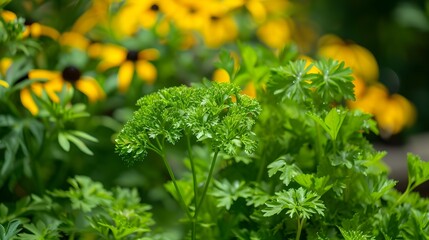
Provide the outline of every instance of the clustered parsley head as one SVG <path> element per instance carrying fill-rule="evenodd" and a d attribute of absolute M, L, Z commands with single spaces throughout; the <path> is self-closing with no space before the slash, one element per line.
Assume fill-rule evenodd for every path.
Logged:
<path fill-rule="evenodd" d="M 243 149 L 247 153 L 252 153 L 257 145 L 253 137 L 252 127 L 260 111 L 259 103 L 247 96 L 239 94 L 240 88 L 232 84 L 219 84 L 215 83 L 208 87 L 187 87 L 183 86 L 164 89 L 152 94 L 143 97 L 136 103 L 140 108 L 135 112 L 131 120 L 126 123 L 116 140 L 116 150 L 125 161 L 133 162 L 144 158 L 148 150 L 152 150 L 161 155 L 165 141 L 173 145 L 185 135 L 194 137 L 196 141 L 208 144 L 213 151 L 222 151 L 230 155 L 239 154 L 239 149 Z"/>

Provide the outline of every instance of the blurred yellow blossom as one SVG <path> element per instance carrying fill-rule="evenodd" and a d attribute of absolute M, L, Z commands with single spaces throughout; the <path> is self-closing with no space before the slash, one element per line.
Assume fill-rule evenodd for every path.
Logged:
<path fill-rule="evenodd" d="M 77 32 L 65 32 L 63 33 L 62 33 L 59 39 L 59 43 L 64 46 L 68 46 L 71 47 L 76 48 L 82 51 L 86 51 L 89 45 L 90 45 L 90 41 L 83 35 Z"/>
<path fill-rule="evenodd" d="M 139 28 L 151 29 L 156 26 L 157 33 L 163 36 L 167 34 L 169 29 L 169 24 L 167 18 L 164 17 L 163 10 L 167 8 L 165 6 L 170 4 L 170 0 L 148 0 L 144 1 L 138 0 L 130 0 L 126 1 L 117 14 L 113 17 L 113 27 L 117 33 L 121 36 L 130 36 L 136 33 Z M 158 23 L 160 25 L 155 25 Z"/>
<path fill-rule="evenodd" d="M 99 56 L 101 60 L 98 66 L 98 70 L 103 71 L 113 67 L 119 67 L 118 74 L 118 87 L 120 92 L 126 92 L 130 86 L 135 70 L 138 77 L 142 80 L 149 84 L 153 84 L 157 76 L 157 68 L 150 62 L 159 58 L 159 51 L 153 48 L 145 49 L 140 51 L 132 50 L 128 50 L 125 48 L 117 45 L 109 44 L 101 46 L 101 52 Z"/>
<path fill-rule="evenodd" d="M 34 82 L 28 87 L 21 90 L 20 94 L 21 102 L 33 115 L 38 115 L 39 109 L 31 94 L 31 91 L 38 96 L 41 96 L 44 90 L 53 102 L 59 102 L 60 100 L 57 94 L 62 91 L 63 87 L 72 87 L 72 83 L 81 92 L 87 96 L 89 101 L 92 102 L 105 98 L 105 94 L 101 87 L 96 80 L 91 77 L 85 76 L 81 76 L 81 72 L 74 66 L 67 66 L 61 72 L 38 69 L 31 70 L 28 74 L 28 79 L 46 79 L 46 82 Z"/>
<path fill-rule="evenodd" d="M 328 58 L 332 58 L 340 61 L 344 61 L 346 65 L 350 67 L 353 71 L 355 75 L 370 83 L 378 81 L 379 72 L 378 65 L 375 58 L 371 52 L 365 48 L 361 46 L 354 43 L 346 42 L 334 35 L 328 34 L 320 38 L 319 43 L 318 55 L 322 57 Z"/>
<path fill-rule="evenodd" d="M 110 8 L 112 3 L 120 1 L 118 0 L 93 0 L 90 7 L 76 20 L 71 30 L 73 32 L 77 32 L 82 34 L 86 33 L 92 29 L 97 25 L 108 25 L 108 21 L 110 14 Z"/>
<path fill-rule="evenodd" d="M 50 38 L 56 40 L 59 38 L 60 34 L 57 30 L 51 27 L 42 24 L 37 22 L 26 21 L 25 26 L 26 24 L 26 28 L 23 34 L 23 37 L 29 37 L 38 38 L 42 36 L 45 36 Z"/>
<path fill-rule="evenodd" d="M 352 101 L 348 102 L 349 107 L 362 110 L 373 115 L 379 126 L 380 130 L 382 136 L 387 138 L 398 133 L 406 127 L 410 126 L 414 123 L 416 116 L 416 111 L 414 106 L 404 97 L 398 94 L 394 94 L 390 95 L 386 87 L 380 84 L 376 84 L 367 87 L 357 98 L 356 101 Z"/>
<path fill-rule="evenodd" d="M 290 43 L 292 39 L 291 28 L 293 23 L 287 19 L 279 18 L 277 19 L 269 20 L 260 26 L 257 31 L 257 35 L 260 40 L 268 46 L 275 49 L 279 49 Z"/>

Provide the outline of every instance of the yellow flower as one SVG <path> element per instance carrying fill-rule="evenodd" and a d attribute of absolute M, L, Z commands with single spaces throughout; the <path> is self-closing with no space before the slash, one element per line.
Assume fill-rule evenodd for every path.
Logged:
<path fill-rule="evenodd" d="M 8 58 L 3 58 L 1 59 L 0 60 L 0 74 L 4 75 L 2 76 L 6 75 L 6 73 L 9 68 L 12 64 L 12 59 Z"/>
<path fill-rule="evenodd" d="M 398 94 L 389 95 L 387 88 L 380 84 L 368 86 L 359 97 L 357 97 L 356 101 L 352 101 L 348 102 L 348 106 L 353 109 L 359 109 L 365 112 L 372 114 L 377 122 L 381 131 L 382 136 L 387 138 L 392 135 L 400 132 L 403 128 L 411 126 L 414 122 L 416 117 L 416 111 L 414 106 L 404 97 Z"/>
<path fill-rule="evenodd" d="M 58 102 L 60 101 L 58 93 L 61 92 L 64 86 L 71 87 L 73 83 L 77 89 L 87 96 L 89 101 L 92 102 L 105 98 L 105 94 L 101 87 L 96 80 L 91 77 L 85 76 L 81 76 L 81 72 L 74 66 L 66 66 L 62 72 L 36 69 L 32 70 L 28 73 L 28 79 L 46 79 L 46 82 L 34 82 L 28 87 L 21 90 L 20 94 L 21 102 L 33 115 L 38 115 L 39 109 L 32 96 L 31 92 L 38 96 L 41 96 L 44 90 L 46 93 L 53 102 Z"/>
<path fill-rule="evenodd" d="M 46 36 L 51 38 L 55 40 L 60 36 L 59 32 L 55 29 L 51 27 L 26 19 L 25 24 L 26 27 L 23 33 L 22 32 L 22 37 L 30 37 L 37 38 L 41 36 Z M 2 11 L 1 13 L 1 17 L 6 21 L 11 21 L 16 19 L 17 17 L 15 13 L 8 11 Z"/>
<path fill-rule="evenodd" d="M 357 76 L 360 77 L 367 82 L 372 83 L 378 81 L 379 70 L 378 69 L 378 65 L 375 58 L 371 52 L 365 48 L 361 46 L 354 43 L 349 43 L 345 42 L 337 36 L 333 35 L 325 35 L 319 40 L 319 44 L 318 55 L 322 57 L 328 58 L 332 58 L 340 61 L 344 61 L 346 65 L 350 67 Z"/>
<path fill-rule="evenodd" d="M 181 29 L 188 30 L 192 30 L 201 29 L 206 20 L 210 17 L 209 13 L 210 9 L 210 4 L 211 0 L 205 1 L 183 0 L 175 0 L 170 3 L 164 11 L 172 20 L 177 27 Z"/>
<path fill-rule="evenodd" d="M 260 26 L 257 31 L 257 35 L 260 40 L 268 46 L 272 48 L 279 49 L 290 43 L 292 35 L 291 32 L 292 22 L 289 20 L 281 18 L 277 19 L 269 20 Z"/>
<path fill-rule="evenodd" d="M 4 10 L 3 9 L 0 13 L 0 17 L 2 18 L 7 22 L 13 21 L 13 20 L 17 18 L 16 14 L 10 11 Z"/>
<path fill-rule="evenodd" d="M 203 23 L 201 28 L 201 32 L 205 43 L 208 47 L 218 47 L 223 44 L 235 40 L 238 34 L 237 26 L 236 23 L 231 15 L 224 11 L 219 7 L 213 6 L 208 13 L 209 15 Z"/>
<path fill-rule="evenodd" d="M 138 77 L 142 80 L 149 84 L 153 84 L 157 76 L 157 71 L 154 65 L 148 61 L 156 60 L 159 56 L 159 50 L 152 48 L 139 51 L 132 50 L 128 50 L 120 46 L 109 44 L 101 46 L 101 51 L 100 55 L 101 61 L 98 66 L 98 70 L 103 71 L 113 67 L 119 67 L 118 74 L 118 87 L 120 92 L 126 92 L 130 86 L 135 70 Z"/>
<path fill-rule="evenodd" d="M 225 69 L 216 69 L 214 72 L 212 77 L 213 81 L 220 83 L 229 83 L 230 81 L 230 77 L 228 73 Z"/>
<path fill-rule="evenodd" d="M 107 25 L 109 16 L 109 11 L 111 4 L 119 0 L 93 0 L 90 8 L 83 13 L 75 22 L 73 26 L 71 31 L 79 33 L 84 34 L 91 30 L 97 25 Z"/>
<path fill-rule="evenodd" d="M 63 33 L 62 33 L 59 39 L 59 43 L 64 46 L 68 46 L 71 47 L 76 48 L 82 51 L 87 51 L 89 44 L 90 46 L 90 41 L 83 35 L 77 32 L 65 32 Z"/>
<path fill-rule="evenodd" d="M 115 30 L 120 36 L 124 35 L 129 36 L 136 33 L 137 30 L 141 27 L 146 29 L 150 29 L 156 26 L 158 34 L 162 35 L 166 35 L 169 30 L 169 25 L 168 21 L 164 17 L 161 21 L 157 27 L 156 24 L 163 14 L 161 14 L 166 5 L 167 5 L 171 2 L 168 0 L 144 0 L 146 1 L 138 0 L 127 0 L 124 5 L 114 17 L 113 20 L 113 25 Z"/>
<path fill-rule="evenodd" d="M 38 38 L 42 36 L 45 36 L 50 38 L 56 40 L 59 38 L 60 34 L 57 30 L 53 28 L 39 23 L 26 20 L 25 24 L 26 28 L 23 34 L 23 37 L 27 37 Z"/>

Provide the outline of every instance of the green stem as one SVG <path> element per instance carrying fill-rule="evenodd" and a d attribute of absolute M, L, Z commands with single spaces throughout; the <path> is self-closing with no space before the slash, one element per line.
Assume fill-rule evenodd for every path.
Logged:
<path fill-rule="evenodd" d="M 214 168 L 217 158 L 219 151 L 216 151 L 211 162 L 211 166 L 210 167 L 208 176 L 204 185 L 204 188 L 201 196 L 196 208 L 194 217 L 197 219 L 199 211 L 200 210 L 204 199 L 207 192 L 210 181 L 212 177 Z"/>
<path fill-rule="evenodd" d="M 411 182 L 408 182 L 406 190 L 404 192 L 398 199 L 394 204 L 392 207 L 393 208 L 402 203 L 405 197 L 407 197 L 410 192 L 414 189 L 411 185 L 413 185 L 409 183 Z"/>
<path fill-rule="evenodd" d="M 190 135 L 188 134 L 186 134 L 187 144 L 188 157 L 189 157 L 191 168 L 193 180 L 194 196 L 194 206 L 195 210 L 197 208 L 198 192 L 198 185 L 195 167 L 191 146 Z M 192 240 L 195 240 L 196 238 L 196 227 L 198 220 L 194 214 L 194 218 L 192 220 Z"/>
<path fill-rule="evenodd" d="M 304 220 L 303 218 L 301 222 L 299 218 L 298 217 L 297 224 L 298 222 L 298 227 L 296 236 L 296 240 L 299 240 L 301 235 L 302 228 L 305 223 L 305 218 Z"/>
<path fill-rule="evenodd" d="M 192 217 L 187 207 L 183 197 L 177 184 L 177 182 L 174 174 L 169 163 L 168 162 L 166 158 L 166 156 L 165 149 L 162 153 L 161 157 L 166 167 L 170 177 L 172 181 L 176 191 L 179 197 L 179 202 L 182 206 L 183 207 L 188 218 L 188 219 L 192 220 Z"/>
<path fill-rule="evenodd" d="M 188 155 L 190 162 L 192 174 L 193 179 L 194 197 L 194 204 L 195 208 L 197 207 L 198 191 L 198 185 L 196 173 L 195 165 L 194 161 L 191 147 L 190 136 L 188 135 L 186 135 L 187 141 L 187 147 Z"/>
<path fill-rule="evenodd" d="M 267 158 L 264 153 L 263 155 L 262 153 L 261 158 L 262 156 L 262 163 L 261 163 L 257 177 L 257 182 L 261 182 L 263 175 L 265 171 L 263 170 L 266 170 Z"/>
<path fill-rule="evenodd" d="M 320 131 L 320 127 L 318 123 L 315 124 L 316 130 L 315 147 L 317 163 L 320 164 L 321 162 L 322 153 L 321 149 L 322 149 L 321 141 L 320 137 L 321 133 Z"/>

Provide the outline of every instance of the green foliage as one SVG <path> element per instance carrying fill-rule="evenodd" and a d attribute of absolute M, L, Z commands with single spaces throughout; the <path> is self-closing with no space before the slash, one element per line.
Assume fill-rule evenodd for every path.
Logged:
<path fill-rule="evenodd" d="M 321 59 L 310 62 L 298 59 L 301 50 L 293 43 L 275 52 L 256 43 L 233 44 L 220 51 L 204 49 L 195 37 L 195 45 L 187 46 L 186 37 L 177 26 L 169 24 L 169 32 L 165 35 L 158 29 L 166 18 L 159 16 L 153 29 L 141 29 L 124 38 L 110 27 L 115 19 L 114 13 L 126 3 L 120 0 L 104 7 L 105 1 L 92 2 L 76 1 L 67 5 L 47 1 L 34 1 L 24 15 L 32 15 L 34 4 L 39 2 L 56 17 L 74 7 L 69 15 L 54 25 L 64 32 L 74 28 L 72 23 L 79 17 L 94 10 L 97 16 L 105 14 L 109 24 L 96 25 L 93 30 L 81 36 L 89 43 L 81 49 L 63 45 L 63 40 L 23 35 L 29 28 L 22 17 L 11 20 L 0 19 L 0 60 L 11 56 L 12 65 L 0 70 L 0 192 L 3 198 L 0 204 L 0 239 L 292 239 L 429 239 L 429 200 L 419 196 L 414 190 L 429 179 L 429 164 L 416 155 L 408 154 L 408 188 L 402 193 L 395 190 L 397 182 L 388 178 L 388 169 L 382 160 L 386 153 L 376 151 L 365 136 L 370 133 L 379 134 L 372 115 L 346 108 L 345 102 L 355 100 L 351 71 L 344 63 L 331 59 Z M 133 73 L 149 73 L 138 68 L 139 63 L 131 61 L 134 49 L 157 48 L 160 58 L 151 62 L 156 70 L 157 81 L 152 85 L 139 80 L 141 76 L 132 76 L 129 90 L 117 91 L 118 81 L 124 77 L 124 63 L 102 71 L 97 68 L 103 59 L 90 56 L 90 48 L 98 44 L 117 44 L 128 62 L 133 62 Z M 83 71 L 76 75 L 94 78 L 106 95 L 98 103 L 89 99 L 75 80 L 61 79 L 68 83 L 54 93 L 58 99 L 52 99 L 52 89 L 33 89 L 51 81 L 51 79 L 27 79 L 30 71 L 36 69 L 51 70 L 63 78 L 65 73 L 56 71 L 70 64 L 78 66 Z M 225 69 L 232 83 L 216 83 L 200 79 L 213 73 L 214 67 Z M 39 110 L 37 114 L 28 111 L 21 100 L 23 89 L 32 89 L 31 96 Z M 124 170 L 114 151 L 129 165 L 145 159 L 145 163 Z M 238 14 L 252 12 L 252 3 L 248 2 Z M 241 92 L 250 85 L 255 90 L 248 96 Z M 0 1 L 0 8 L 14 5 L 12 1 Z M 125 185 L 139 188 L 104 188 L 113 185 Z M 115 62 L 115 54 L 109 54 L 109 61 Z M 161 6 L 153 4 L 151 11 Z"/>
<path fill-rule="evenodd" d="M 315 214 L 322 215 L 323 217 L 325 207 L 318 194 L 310 191 L 307 191 L 301 187 L 297 189 L 291 189 L 287 191 L 284 190 L 280 192 L 275 193 L 276 197 L 266 204 L 266 208 L 262 210 L 264 212 L 264 216 L 268 217 L 276 214 L 280 214 L 284 210 L 286 210 L 286 214 L 291 218 L 296 217 L 303 219 L 310 219 L 311 216 Z"/>
<path fill-rule="evenodd" d="M 9 222 L 6 227 L 0 224 L 0 239 L 3 240 L 9 240 L 16 239 L 16 236 L 18 232 L 20 232 L 21 229 L 19 227 L 21 224 L 22 223 L 18 220 L 14 220 L 10 222 Z"/>

